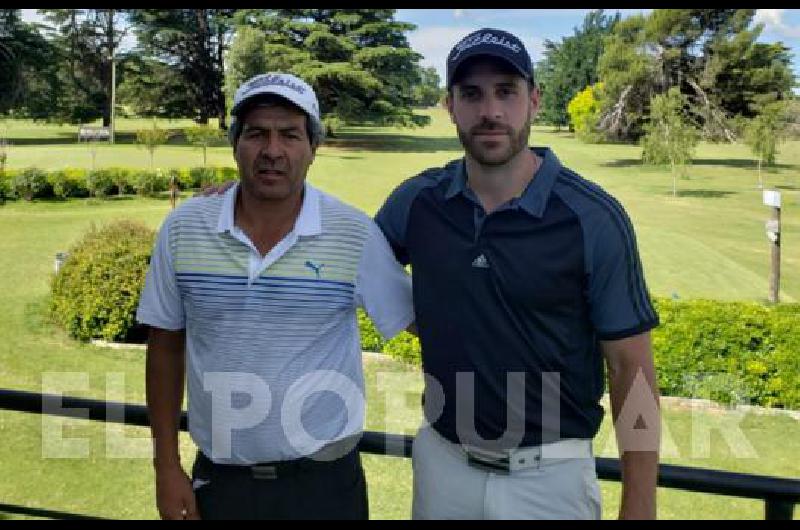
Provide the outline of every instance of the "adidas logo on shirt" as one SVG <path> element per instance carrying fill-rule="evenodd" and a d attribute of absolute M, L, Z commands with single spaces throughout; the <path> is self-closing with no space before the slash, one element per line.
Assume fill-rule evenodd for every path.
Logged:
<path fill-rule="evenodd" d="M 480 254 L 479 256 L 474 259 L 472 263 L 472 267 L 479 268 L 488 268 L 490 267 L 487 259 L 483 254 Z"/>

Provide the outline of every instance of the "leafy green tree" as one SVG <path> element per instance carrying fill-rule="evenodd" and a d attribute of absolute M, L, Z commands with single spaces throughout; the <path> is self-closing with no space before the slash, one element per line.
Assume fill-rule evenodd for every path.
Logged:
<path fill-rule="evenodd" d="M 619 12 L 614 16 L 605 16 L 603 10 L 596 10 L 588 13 L 584 19 L 582 26 L 574 28 L 573 35 L 563 38 L 559 44 L 549 40 L 545 41 L 544 59 L 537 64 L 536 76 L 541 92 L 541 110 L 538 117 L 540 121 L 560 128 L 569 124 L 567 105 L 580 90 L 597 82 L 597 64 L 604 47 L 603 37 L 611 32 L 620 19 Z"/>
<path fill-rule="evenodd" d="M 655 84 L 657 65 L 655 59 L 645 51 L 647 34 L 645 30 L 647 19 L 644 15 L 635 15 L 621 21 L 616 25 L 612 34 L 606 37 L 604 51 L 598 62 L 598 73 L 605 86 L 601 100 L 601 118 L 597 125 L 610 139 L 627 140 L 639 138 L 643 132 L 642 126 L 647 115 L 650 98 L 661 90 Z"/>
<path fill-rule="evenodd" d="M 269 71 L 268 61 L 265 48 L 267 40 L 264 32 L 254 27 L 247 25 L 238 25 L 235 30 L 235 36 L 232 40 L 226 56 L 225 91 L 228 107 L 232 106 L 233 97 L 237 88 L 245 81 L 253 76 L 265 73 Z"/>
<path fill-rule="evenodd" d="M 440 86 L 441 83 L 439 75 L 434 67 L 429 67 L 425 68 L 419 67 L 419 74 L 420 81 L 413 86 L 413 97 L 415 106 L 420 107 L 429 107 L 438 105 L 446 91 Z"/>
<path fill-rule="evenodd" d="M 598 64 L 598 72 L 606 87 L 600 126 L 608 135 L 624 139 L 636 139 L 642 134 L 652 96 L 676 87 L 690 99 L 692 117 L 701 126 L 705 139 L 735 141 L 731 120 L 738 115 L 753 117 L 757 106 L 768 100 L 789 98 L 794 81 L 786 48 L 781 43 L 767 44 L 755 42 L 763 28 L 759 25 L 751 27 L 755 9 L 658 9 L 646 16 L 634 16 L 617 24 L 612 35 L 607 38 L 605 50 Z"/>
<path fill-rule="evenodd" d="M 673 181 L 673 196 L 677 196 L 677 179 L 678 173 L 684 174 L 685 166 L 691 162 L 699 137 L 696 127 L 686 118 L 685 109 L 688 105 L 686 96 L 682 95 L 677 87 L 673 87 L 665 94 L 653 96 L 650 106 L 650 121 L 644 126 L 645 134 L 641 141 L 643 149 L 642 155 L 644 163 L 653 165 L 670 164 Z"/>
<path fill-rule="evenodd" d="M 405 33 L 414 29 L 414 25 L 394 20 L 394 9 L 299 9 L 295 10 L 243 10 L 235 17 L 237 24 L 255 27 L 264 34 L 263 54 L 266 62 L 263 68 L 269 71 L 286 71 L 304 79 L 316 90 L 324 120 L 336 117 L 339 123 L 366 123 L 409 126 L 427 124 L 427 117 L 413 114 L 415 96 L 414 87 L 420 83 L 419 55 L 410 48 Z M 232 47 L 238 53 L 230 59 L 238 64 L 229 70 L 228 91 L 255 68 L 262 68 L 259 58 L 246 58 L 246 50 L 251 55 L 256 53 L 260 39 L 249 30 L 236 35 Z"/>
<path fill-rule="evenodd" d="M 0 9 L 0 115 L 8 115 L 12 113 L 16 116 L 40 118 L 51 112 L 62 91 L 57 76 L 57 49 L 42 36 L 40 29 L 37 25 L 22 22 L 19 9 Z"/>
<path fill-rule="evenodd" d="M 744 141 L 750 148 L 757 161 L 758 175 L 758 187 L 763 189 L 762 165 L 770 166 L 775 164 L 776 156 L 778 152 L 778 145 L 785 137 L 783 130 L 786 123 L 786 104 L 782 100 L 764 105 L 757 116 L 748 121 L 744 130 Z"/>
<path fill-rule="evenodd" d="M 595 130 L 599 116 L 600 107 L 598 95 L 602 90 L 603 83 L 599 82 L 584 89 L 576 94 L 574 98 L 568 104 L 567 109 L 570 119 L 570 123 L 578 138 L 585 142 L 589 143 L 598 142 L 601 138 Z"/>
<path fill-rule="evenodd" d="M 209 146 L 213 146 L 224 138 L 224 133 L 217 128 L 210 127 L 206 125 L 183 129 L 188 143 L 202 149 L 203 155 L 203 167 L 207 167 L 207 150 Z"/>
<path fill-rule="evenodd" d="M 154 153 L 159 146 L 166 143 L 170 136 L 170 132 L 165 129 L 160 129 L 156 127 L 155 120 L 153 123 L 153 127 L 149 129 L 141 129 L 136 131 L 136 143 L 145 148 L 150 153 L 150 169 L 153 170 L 154 166 Z"/>
<path fill-rule="evenodd" d="M 184 79 L 175 67 L 152 58 L 136 55 L 132 55 L 126 65 L 126 71 L 123 81 L 118 85 L 117 98 L 118 103 L 126 106 L 139 116 L 165 118 L 172 119 L 196 116 L 195 102 L 190 92 L 186 90 L 186 84 Z"/>

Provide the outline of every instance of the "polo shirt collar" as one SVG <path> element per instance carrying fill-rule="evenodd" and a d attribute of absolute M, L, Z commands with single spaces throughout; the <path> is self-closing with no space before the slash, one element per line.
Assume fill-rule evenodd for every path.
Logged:
<path fill-rule="evenodd" d="M 320 202 L 320 192 L 309 184 L 305 182 L 303 202 L 293 230 L 298 236 L 312 236 L 321 234 L 322 230 Z M 234 216 L 236 197 L 241 183 L 237 183 L 223 194 L 223 204 L 219 215 L 217 229 L 217 233 L 230 232 L 235 228 Z"/>
<path fill-rule="evenodd" d="M 538 218 L 543 216 L 552 187 L 561 168 L 561 163 L 551 149 L 544 147 L 533 147 L 531 148 L 543 161 L 517 202 L 520 207 L 531 215 Z M 451 169 L 451 181 L 444 198 L 448 200 L 459 194 L 466 194 L 468 190 L 465 159 L 463 158 Z"/>

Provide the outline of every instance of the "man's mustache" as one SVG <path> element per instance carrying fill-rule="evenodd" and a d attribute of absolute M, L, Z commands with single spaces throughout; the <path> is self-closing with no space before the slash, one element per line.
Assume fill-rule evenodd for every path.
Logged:
<path fill-rule="evenodd" d="M 476 135 L 486 133 L 495 133 L 499 131 L 505 132 L 507 134 L 512 134 L 511 128 L 505 125 L 499 123 L 493 122 L 485 121 L 470 129 L 470 135 Z"/>

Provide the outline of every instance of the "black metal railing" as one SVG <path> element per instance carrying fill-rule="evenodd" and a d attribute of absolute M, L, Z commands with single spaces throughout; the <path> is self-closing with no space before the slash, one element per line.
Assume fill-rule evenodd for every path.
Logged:
<path fill-rule="evenodd" d="M 659 464 L 658 486 L 668 488 L 696 492 L 763 500 L 765 504 L 765 519 L 770 520 L 788 520 L 793 518 L 794 505 L 800 503 L 800 480 L 673 465 L 669 464 Z M 47 414 L 146 427 L 150 425 L 146 406 L 133 404 L 13 390 L 0 389 L 0 409 L 41 414 Z M 388 456 L 411 457 L 413 436 L 367 431 L 359 442 L 361 452 Z M 0 512 L 19 514 L 58 519 L 98 519 L 90 516 L 0 503 Z M 596 467 L 598 479 L 621 481 L 621 473 L 619 459 L 596 458 Z M 187 417 L 184 411 L 180 423 L 181 430 L 187 430 Z"/>

